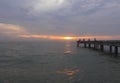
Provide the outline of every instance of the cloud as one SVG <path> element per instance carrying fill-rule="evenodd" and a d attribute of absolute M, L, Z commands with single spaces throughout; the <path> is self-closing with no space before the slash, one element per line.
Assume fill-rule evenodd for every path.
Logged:
<path fill-rule="evenodd" d="M 0 0 L 0 23 L 3 25 L 0 25 L 0 26 L 5 27 L 0 29 L 0 34 L 4 35 L 5 36 L 14 36 L 19 37 L 17 36 L 23 35 L 27 37 L 31 36 L 32 37 L 38 37 L 43 38 L 48 35 L 55 36 L 55 35 L 62 36 L 79 36 L 87 34 L 102 36 L 106 35 L 111 36 L 116 36 L 120 34 L 120 10 L 120 0 Z M 14 29 L 9 27 L 18 27 Z M 18 25 L 13 25 L 16 24 Z"/>
<path fill-rule="evenodd" d="M 120 5 L 120 1 L 116 0 L 112 1 L 114 0 L 36 0 L 28 2 L 28 4 L 26 8 L 29 10 L 29 14 L 36 15 L 40 16 L 38 15 L 48 13 L 53 13 L 53 14 L 55 13 L 59 15 L 73 15 L 77 14 L 84 15 L 88 15 L 95 12 L 105 8 L 109 8 L 113 7 L 118 6 Z"/>
<path fill-rule="evenodd" d="M 28 34 L 23 28 L 23 27 L 16 25 L 3 23 L 0 23 L 0 34 L 8 37 L 18 37 L 20 35 L 24 34 Z"/>
<path fill-rule="evenodd" d="M 99 36 L 95 35 L 96 36 L 92 35 L 91 36 L 89 35 L 75 36 L 60 36 L 46 35 L 42 35 L 34 34 L 31 34 L 27 35 L 20 35 L 21 38 L 30 39 L 43 39 L 56 40 L 72 40 L 85 39 L 90 39 L 94 40 L 92 39 L 97 38 L 99 40 L 113 40 L 120 39 L 120 35 L 111 36 L 109 35 L 110 36 L 106 35 L 101 35 L 103 36 L 97 35 Z"/>
<path fill-rule="evenodd" d="M 120 1 L 118 0 L 9 0 L 11 1 L 7 0 L 1 0 L 0 2 L 1 8 L 0 6 L 0 10 L 3 10 L 1 13 L 0 13 L 2 16 L 2 12 L 6 15 L 7 13 L 8 15 L 8 12 L 11 12 L 11 14 L 6 16 L 10 17 L 15 18 L 15 17 L 20 19 L 27 20 L 25 19 L 29 20 L 29 18 L 33 18 L 36 19 L 35 17 L 31 17 L 31 15 L 34 16 L 41 17 L 46 16 L 46 15 L 55 17 L 56 15 L 59 16 L 66 16 L 65 18 L 69 16 L 76 15 L 82 15 L 80 16 L 84 15 L 84 16 L 92 14 L 98 11 L 98 12 L 107 8 L 109 9 L 110 8 L 115 7 L 119 7 L 120 3 Z M 4 10 L 3 9 L 4 7 Z"/>
<path fill-rule="evenodd" d="M 26 8 L 30 9 L 29 10 L 30 15 L 31 14 L 40 13 L 47 13 L 53 11 L 54 11 L 63 7 L 65 3 L 65 0 L 33 0 L 35 1 L 31 1 L 30 4 L 29 2 Z"/>
<path fill-rule="evenodd" d="M 15 38 L 20 39 L 42 39 L 57 40 L 64 40 L 67 39 L 65 38 L 70 36 L 65 36 L 55 35 L 43 35 L 31 33 L 25 30 L 24 27 L 20 27 L 22 26 L 12 24 L 0 23 L 0 38 L 5 39 L 5 38 L 9 39 L 7 38 L 11 39 Z M 114 36 L 110 35 L 112 36 L 108 35 L 100 35 L 102 36 L 98 35 L 84 34 L 85 35 L 77 36 L 71 36 L 69 37 L 73 40 L 80 39 L 78 38 L 82 38 L 89 39 L 87 38 L 95 39 L 93 38 L 102 39 L 120 39 L 120 35 L 112 35 Z"/>
<path fill-rule="evenodd" d="M 118 7 L 120 5 L 120 1 L 118 0 L 9 0 L 11 1 L 7 0 L 1 0 L 0 3 L 0 7 L 1 5 L 0 10 L 2 10 L 4 11 L 2 11 L 0 14 L 2 15 L 2 12 L 6 12 L 4 13 L 8 14 L 7 13 L 8 10 L 8 12 L 13 11 L 11 12 L 14 17 L 19 15 L 22 19 L 22 14 L 27 16 L 23 16 L 25 18 L 28 16 L 26 14 L 37 16 L 42 16 L 43 14 L 52 15 L 50 14 L 57 15 L 65 16 L 78 15 L 89 15 L 98 11 L 103 10 L 106 8 Z M 5 11 L 2 9 L 4 8 L 5 10 L 7 11 Z M 15 10 L 17 11 L 14 11 Z M 11 18 L 11 15 L 10 16 Z"/>

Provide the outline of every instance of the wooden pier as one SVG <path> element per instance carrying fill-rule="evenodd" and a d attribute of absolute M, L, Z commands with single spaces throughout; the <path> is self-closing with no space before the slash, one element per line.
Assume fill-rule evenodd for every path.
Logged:
<path fill-rule="evenodd" d="M 107 41 L 103 40 L 97 40 L 95 39 L 91 41 L 89 38 L 86 42 L 85 39 L 82 40 L 78 40 L 77 43 L 77 47 L 80 47 L 81 44 L 83 44 L 85 48 L 89 48 L 96 49 L 102 51 L 106 51 L 104 50 L 106 45 L 107 46 L 109 47 L 109 53 L 114 53 L 116 57 L 117 56 L 119 52 L 118 48 L 119 50 L 120 44 L 120 40 L 105 40 Z"/>

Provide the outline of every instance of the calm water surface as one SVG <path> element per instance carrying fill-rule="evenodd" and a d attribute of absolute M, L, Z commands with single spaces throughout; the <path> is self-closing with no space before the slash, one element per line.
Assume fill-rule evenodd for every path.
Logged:
<path fill-rule="evenodd" d="M 1 42 L 0 45 L 0 83 L 120 83 L 120 57 L 115 58 L 110 56 L 110 55 L 103 53 L 94 51 L 89 49 L 81 48 L 77 48 L 74 42 Z"/>

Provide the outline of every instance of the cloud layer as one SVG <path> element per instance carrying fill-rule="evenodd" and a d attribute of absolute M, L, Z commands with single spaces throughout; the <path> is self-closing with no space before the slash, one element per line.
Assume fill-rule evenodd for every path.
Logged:
<path fill-rule="evenodd" d="M 111 0 L 35 0 L 27 3 L 30 5 L 27 7 L 30 13 L 38 14 L 45 13 L 54 13 L 62 15 L 75 14 L 79 14 L 84 15 L 88 14 L 93 13 L 102 9 L 110 8 L 114 7 L 118 7 L 120 5 L 120 1 L 118 0 L 113 0 L 115 1 Z"/>
<path fill-rule="evenodd" d="M 28 34 L 23 28 L 24 27 L 17 26 L 19 25 L 14 25 L 10 24 L 0 23 L 0 35 L 3 35 L 5 37 L 15 37 L 13 38 L 18 37 L 21 35 Z"/>
<path fill-rule="evenodd" d="M 116 36 L 120 35 L 120 11 L 120 0 L 0 0 L 0 26 L 5 28 L 0 28 L 0 34 L 3 34 L 4 32 L 4 35 L 0 35 L 4 38 L 5 33 L 9 33 L 14 34 L 24 33 L 24 31 L 26 31 L 33 35 L 35 34 L 38 35 L 44 35 L 63 36 L 81 36 L 86 35 L 93 36 L 97 35 L 98 36 L 106 36 L 104 35 L 111 36 Z M 17 28 L 16 29 L 16 31 L 11 29 L 10 26 L 14 27 L 19 27 Z"/>
<path fill-rule="evenodd" d="M 58 9 L 62 8 L 62 7 L 64 4 L 64 0 L 37 0 L 35 1 L 30 1 L 32 2 L 28 4 L 28 8 L 31 14 L 42 13 L 47 13 Z"/>

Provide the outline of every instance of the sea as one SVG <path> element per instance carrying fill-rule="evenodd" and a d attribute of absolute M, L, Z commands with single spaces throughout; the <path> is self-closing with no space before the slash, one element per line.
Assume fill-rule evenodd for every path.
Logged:
<path fill-rule="evenodd" d="M 114 54 L 110 54 L 106 52 L 101 52 L 96 50 L 80 47 L 76 47 L 76 42 L 72 41 L 25 41 L 22 41 L 18 42 L 0 42 L 0 83 L 120 83 L 120 55 L 117 56 L 119 57 L 114 57 Z"/>

